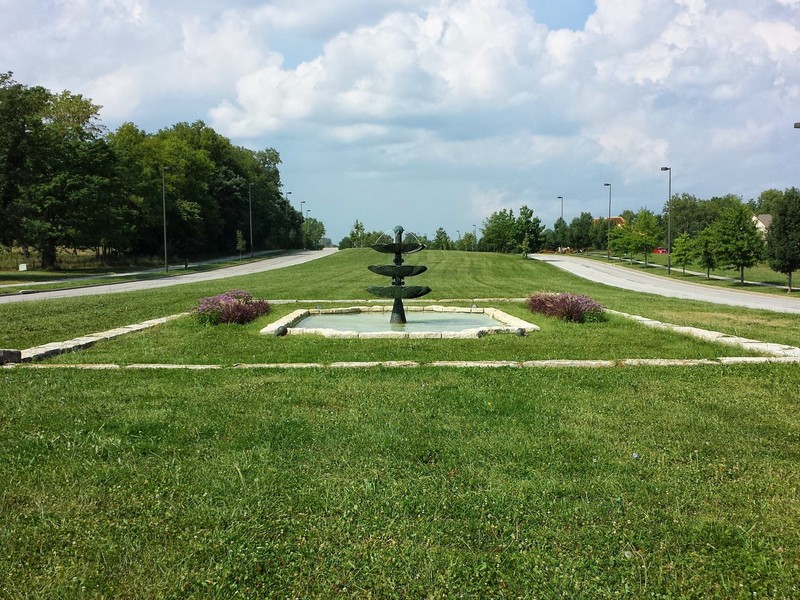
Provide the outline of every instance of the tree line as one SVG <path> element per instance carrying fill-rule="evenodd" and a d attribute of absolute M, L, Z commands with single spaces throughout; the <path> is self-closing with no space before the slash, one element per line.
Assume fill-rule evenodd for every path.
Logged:
<path fill-rule="evenodd" d="M 83 96 L 66 91 L 54 93 L 44 87 L 19 84 L 10 72 L 0 74 L 0 246 L 19 246 L 27 258 L 32 249 L 39 254 L 43 268 L 54 268 L 58 249 L 93 250 L 100 259 L 158 257 L 164 250 L 165 226 L 168 256 L 183 259 L 231 254 L 237 251 L 317 246 L 325 227 L 316 219 L 304 219 L 281 191 L 280 155 L 273 147 L 255 151 L 234 144 L 201 121 L 180 123 L 152 134 L 129 122 L 110 132 L 99 122 L 99 107 Z"/>
<path fill-rule="evenodd" d="M 643 208 L 636 212 L 627 210 L 614 217 L 594 217 L 588 212 L 583 212 L 568 224 L 563 218 L 557 219 L 552 229 L 545 228 L 530 208 L 523 206 L 516 217 L 510 208 L 494 212 L 482 222 L 480 238 L 471 231 L 452 239 L 444 228 L 438 228 L 432 240 L 421 234 L 411 234 L 431 249 L 514 253 L 573 251 L 582 252 L 592 250 L 629 258 L 640 257 L 646 262 L 658 248 L 663 252 L 671 243 L 670 263 L 684 269 L 691 264 L 700 265 L 710 278 L 710 271 L 717 267 L 733 267 L 739 271 L 740 284 L 744 284 L 744 270 L 766 260 L 772 269 L 788 277 L 788 290 L 792 292 L 792 273 L 800 268 L 800 190 L 791 188 L 784 191 L 772 189 L 764 191 L 757 200 L 743 201 L 741 197 L 733 195 L 701 199 L 689 194 L 674 195 L 659 214 Z M 384 232 L 367 232 L 359 220 L 340 244 L 339 248 L 366 247 L 377 242 Z M 765 234 L 758 229 L 753 216 L 762 214 L 771 215 L 771 223 Z"/>

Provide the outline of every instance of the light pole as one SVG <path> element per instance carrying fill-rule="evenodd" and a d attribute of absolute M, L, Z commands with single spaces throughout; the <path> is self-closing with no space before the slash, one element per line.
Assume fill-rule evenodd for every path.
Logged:
<path fill-rule="evenodd" d="M 559 199 L 561 202 L 561 218 L 563 221 L 563 214 L 564 200 L 563 196 L 558 196 L 557 199 Z"/>
<path fill-rule="evenodd" d="M 607 239 L 607 260 L 610 261 L 610 243 L 611 221 L 611 210 L 612 188 L 612 183 L 604 183 L 603 185 L 608 187 L 609 194 L 608 209 Z"/>
<path fill-rule="evenodd" d="M 671 167 L 663 166 L 665 167 L 661 167 L 661 171 L 667 171 L 669 175 L 668 194 L 667 208 L 668 212 L 668 228 L 667 251 L 667 263 L 668 275 L 671 274 L 671 195 L 671 177 L 672 171 Z"/>
<path fill-rule="evenodd" d="M 165 195 L 165 172 L 170 167 L 162 165 L 161 167 L 162 181 L 162 200 L 163 222 L 163 233 L 164 255 L 165 272 L 168 272 L 168 261 L 167 238 L 166 206 Z"/>
<path fill-rule="evenodd" d="M 300 209 L 301 223 L 303 220 L 304 213 L 303 209 L 303 205 L 305 204 L 305 201 L 301 201 L 300 204 Z"/>
<path fill-rule="evenodd" d="M 473 251 L 477 251 L 477 231 L 476 226 L 477 225 L 473 224 L 473 232 L 474 236 L 473 241 Z"/>
<path fill-rule="evenodd" d="M 249 203 L 249 214 L 250 236 L 251 258 L 255 257 L 254 256 L 253 237 L 253 229 L 252 206 L 252 191 L 253 183 L 249 183 L 248 191 Z"/>

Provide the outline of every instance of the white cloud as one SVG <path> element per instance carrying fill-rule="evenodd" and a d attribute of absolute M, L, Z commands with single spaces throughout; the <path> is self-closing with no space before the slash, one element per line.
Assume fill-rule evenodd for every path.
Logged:
<path fill-rule="evenodd" d="M 775 158 L 774 147 L 788 147 L 792 123 L 800 119 L 800 0 L 598 0 L 583 30 L 550 30 L 535 20 L 526 0 L 232 0 L 222 8 L 216 0 L 58 0 L 1 1 L 0 62 L 22 82 L 82 92 L 104 106 L 103 117 L 118 122 L 155 114 L 155 127 L 168 126 L 177 119 L 207 118 L 219 132 L 255 146 L 273 145 L 291 157 L 283 165 L 288 176 L 306 160 L 310 173 L 324 163 L 333 176 L 367 180 L 397 190 L 388 180 L 407 178 L 421 184 L 434 177 L 442 197 L 448 185 L 475 199 L 475 206 L 509 208 L 521 197 L 581 196 L 564 188 L 590 177 L 595 182 L 614 177 L 616 198 L 623 202 L 625 186 L 643 186 L 662 164 L 674 163 L 683 185 L 703 186 L 744 184 L 750 179 L 780 187 L 794 171 Z M 324 194 L 335 194 L 340 184 L 325 187 Z M 713 193 L 746 192 L 734 189 L 714 189 Z"/>
<path fill-rule="evenodd" d="M 754 151 L 763 147 L 776 127 L 772 124 L 752 120 L 747 122 L 743 126 L 732 128 L 717 128 L 711 131 L 710 144 L 710 150 L 726 152 L 736 150 Z"/>
<path fill-rule="evenodd" d="M 668 161 L 669 145 L 668 140 L 649 132 L 650 126 L 647 114 L 632 115 L 628 114 L 600 127 L 587 128 L 585 135 L 599 146 L 600 150 L 597 156 L 598 163 L 619 167 L 628 179 L 636 179 L 653 169 L 653 165 L 661 165 Z"/>
<path fill-rule="evenodd" d="M 304 106 L 316 106 L 321 113 L 313 117 L 330 120 L 360 118 L 383 119 L 460 109 L 466 106 L 495 105 L 499 107 L 516 102 L 530 94 L 521 84 L 532 83 L 536 52 L 544 39 L 544 28 L 536 25 L 517 3 L 504 0 L 454 0 L 441 2 L 423 15 L 412 13 L 390 13 L 376 24 L 341 33 L 327 43 L 322 54 L 313 61 L 314 85 L 307 85 L 308 62 L 293 69 L 275 68 L 274 60 L 263 69 L 278 86 L 297 87 L 311 95 L 294 99 Z M 249 88 L 251 74 L 239 81 L 237 100 L 224 103 L 213 113 L 218 125 L 238 132 L 242 128 L 228 121 L 238 113 L 234 108 L 237 103 L 244 112 L 262 117 L 248 119 L 253 132 L 267 131 L 285 124 L 291 117 L 269 92 L 259 101 L 244 95 Z M 298 116 L 307 117 L 309 113 L 299 111 Z"/>

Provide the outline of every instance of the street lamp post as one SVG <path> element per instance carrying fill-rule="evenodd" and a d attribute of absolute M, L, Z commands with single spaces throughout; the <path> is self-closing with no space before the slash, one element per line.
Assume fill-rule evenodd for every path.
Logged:
<path fill-rule="evenodd" d="M 667 251 L 667 265 L 668 275 L 671 274 L 671 239 L 672 241 L 671 232 L 671 177 L 672 171 L 671 167 L 663 166 L 665 167 L 661 167 L 661 171 L 668 171 L 669 177 L 667 207 L 668 213 L 668 228 Z"/>
<path fill-rule="evenodd" d="M 473 251 L 477 251 L 477 231 L 476 226 L 477 225 L 473 224 L 473 235 L 474 233 L 473 242 Z"/>
<path fill-rule="evenodd" d="M 303 220 L 304 213 L 303 209 L 303 205 L 305 204 L 305 201 L 301 201 L 300 204 L 300 209 L 301 223 Z"/>
<path fill-rule="evenodd" d="M 251 258 L 255 257 L 254 256 L 253 235 L 253 229 L 252 206 L 252 191 L 253 183 L 249 183 L 248 191 L 249 203 L 249 218 L 250 234 L 250 238 Z"/>
<path fill-rule="evenodd" d="M 611 209 L 612 187 L 612 183 L 604 183 L 603 185 L 607 187 L 609 192 L 608 211 L 607 236 L 607 260 L 610 261 L 610 243 L 611 221 Z"/>
<path fill-rule="evenodd" d="M 558 196 L 557 199 L 559 199 L 561 202 L 561 218 L 563 221 L 563 216 L 564 200 L 563 196 Z"/>
<path fill-rule="evenodd" d="M 167 238 L 166 206 L 165 195 L 165 172 L 170 167 L 162 165 L 161 167 L 162 181 L 162 200 L 163 222 L 163 233 L 164 255 L 165 272 L 168 272 L 168 261 Z"/>

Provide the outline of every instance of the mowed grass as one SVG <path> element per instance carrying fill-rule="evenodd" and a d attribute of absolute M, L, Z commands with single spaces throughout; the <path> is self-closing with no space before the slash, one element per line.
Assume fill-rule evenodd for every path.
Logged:
<path fill-rule="evenodd" d="M 615 597 L 800 597 L 800 370 L 794 365 L 524 369 L 448 368 L 145 370 L 81 370 L 56 366 L 0 370 L 0 597 L 51 597 L 401 597 L 608 598 Z M 331 340 L 259 336 L 260 326 L 296 305 L 276 305 L 273 315 L 247 326 L 201 327 L 188 318 L 48 362 L 153 362 L 217 364 L 357 360 L 527 360 L 537 358 L 717 357 L 731 350 L 644 328 L 616 316 L 604 324 L 574 325 L 530 315 L 521 303 L 505 302 L 499 308 L 541 324 L 542 330 L 527 337 L 497 336 L 455 342 Z M 207 284 L 190 284 L 152 292 L 0 306 L 1 347 L 24 347 L 191 309 L 199 297 L 239 287 L 264 298 L 363 299 L 375 252 L 354 250 L 290 269 Z M 734 332 L 769 341 L 798 339 L 798 317 L 657 298 L 590 284 L 533 261 L 478 254 L 451 263 L 457 253 L 422 253 L 418 262 L 429 265 L 433 299 L 523 296 L 537 290 L 584 292 L 611 308 L 668 321 Z"/>
<path fill-rule="evenodd" d="M 151 291 L 48 301 L 0 304 L 0 347 L 23 349 L 50 342 L 64 340 L 129 324 L 191 310 L 199 298 L 238 288 L 250 291 L 255 297 L 276 300 L 367 300 L 366 286 L 382 283 L 384 279 L 367 271 L 367 265 L 381 262 L 382 257 L 370 249 L 351 249 L 298 266 L 258 274 L 203 283 L 186 284 Z M 537 261 L 521 259 L 517 256 L 462 252 L 425 251 L 411 256 L 416 263 L 426 264 L 430 271 L 413 279 L 415 283 L 432 286 L 433 292 L 424 300 L 431 303 L 448 299 L 521 298 L 537 291 L 562 291 L 589 295 L 609 308 L 681 325 L 689 325 L 765 341 L 800 346 L 800 316 L 736 308 L 634 293 L 585 281 Z M 499 308 L 513 312 L 521 307 L 504 304 Z"/>
<path fill-rule="evenodd" d="M 666 369 L 562 370 L 468 369 L 235 371 L 97 371 L 17 369 L 0 371 L 0 586 L 4 597 L 542 597 L 757 597 L 792 598 L 800 595 L 800 433 L 797 395 L 800 373 L 795 365 Z"/>
<path fill-rule="evenodd" d="M 99 343 L 85 351 L 63 354 L 46 362 L 62 364 L 116 364 L 125 365 L 141 363 L 199 365 L 221 365 L 275 363 L 329 363 L 360 361 L 412 361 L 422 363 L 438 361 L 477 361 L 488 360 L 521 361 L 560 359 L 583 360 L 617 360 L 629 358 L 668 358 L 713 359 L 725 356 L 748 356 L 756 354 L 738 347 L 706 342 L 668 331 L 645 328 L 629 319 L 612 316 L 608 322 L 577 324 L 531 314 L 522 304 L 502 303 L 501 309 L 539 325 L 541 329 L 524 337 L 506 334 L 474 339 L 419 340 L 400 339 L 386 340 L 326 339 L 319 336 L 266 336 L 259 333 L 267 323 L 296 309 L 296 305 L 278 305 L 272 314 L 246 326 L 230 325 L 214 327 L 201 326 L 190 316 L 146 331 Z"/>

